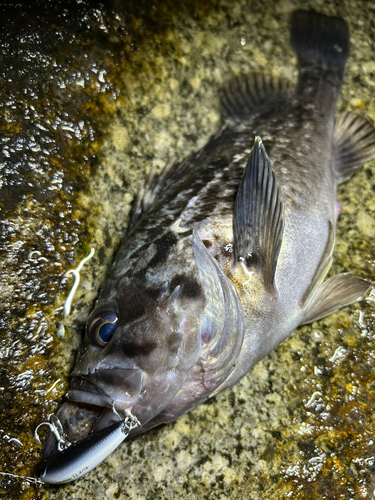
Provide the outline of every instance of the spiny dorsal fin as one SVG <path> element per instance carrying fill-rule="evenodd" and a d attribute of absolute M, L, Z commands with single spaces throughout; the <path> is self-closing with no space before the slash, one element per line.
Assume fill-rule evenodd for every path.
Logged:
<path fill-rule="evenodd" d="M 195 173 L 201 169 L 203 159 L 212 153 L 217 147 L 225 141 L 226 134 L 230 134 L 233 132 L 224 124 L 202 149 L 192 153 L 180 162 L 173 159 L 168 162 L 160 173 L 156 175 L 152 169 L 144 185 L 140 190 L 135 201 L 129 227 L 130 231 L 146 214 L 151 212 L 154 207 L 161 204 L 177 191 L 176 187 L 180 185 L 181 189 L 185 189 L 196 181 L 197 174 Z"/>
<path fill-rule="evenodd" d="M 249 73 L 251 74 L 237 76 L 227 83 L 222 89 L 220 97 L 222 116 L 224 120 L 237 121 L 249 120 L 256 114 L 273 108 L 288 100 L 295 90 L 294 84 L 285 79 L 277 78 L 259 73 Z"/>
<path fill-rule="evenodd" d="M 235 201 L 233 226 L 234 238 L 234 246 L 236 259 L 242 261 L 248 268 L 254 266 L 258 267 L 263 275 L 266 285 L 273 291 L 274 279 L 282 238 L 284 224 L 283 217 L 283 209 L 280 190 L 276 180 L 276 175 L 272 168 L 270 161 L 260 138 L 257 137 L 249 157 L 247 165 Z"/>
<path fill-rule="evenodd" d="M 133 208 L 129 228 L 130 229 L 136 225 L 136 224 L 147 211 L 154 202 L 157 196 L 164 184 L 166 178 L 171 170 L 177 163 L 176 159 L 172 158 L 167 163 L 159 174 L 155 174 L 155 169 L 152 167 L 144 185 L 139 189 Z"/>
<path fill-rule="evenodd" d="M 344 181 L 365 163 L 375 157 L 375 127 L 369 120 L 353 112 L 348 112 L 340 114 L 336 121 L 334 137 L 335 159 L 335 171 L 339 182 Z"/>
<path fill-rule="evenodd" d="M 330 278 L 321 285 L 312 299 L 306 310 L 305 315 L 301 324 L 305 324 L 319 319 L 343 307 L 353 303 L 360 299 L 366 293 L 370 286 L 370 283 L 350 273 L 343 273 Z"/>

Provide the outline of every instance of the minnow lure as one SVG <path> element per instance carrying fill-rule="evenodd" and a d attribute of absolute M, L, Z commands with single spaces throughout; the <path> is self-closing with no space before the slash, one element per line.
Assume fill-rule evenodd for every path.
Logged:
<path fill-rule="evenodd" d="M 53 432 L 59 443 L 64 442 L 59 453 L 45 460 L 40 464 L 36 477 L 37 480 L 48 484 L 63 484 L 78 479 L 93 469 L 104 460 L 120 445 L 133 429 L 141 424 L 133 415 L 129 414 L 124 421 L 120 421 L 97 433 L 90 435 L 78 443 L 70 444 L 66 445 L 66 440 L 63 434 L 60 422 L 58 426 L 59 432 Z"/>

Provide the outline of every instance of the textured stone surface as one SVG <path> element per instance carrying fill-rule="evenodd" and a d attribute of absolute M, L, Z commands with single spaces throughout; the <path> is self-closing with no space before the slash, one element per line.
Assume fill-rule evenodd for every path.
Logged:
<path fill-rule="evenodd" d="M 114 2 L 106 8 L 85 1 L 73 6 L 60 2 L 40 3 L 40 7 L 2 7 L 1 100 L 4 120 L 1 126 L 3 155 L 0 206 L 2 211 L 1 254 L 1 339 L 0 376 L 2 396 L 0 415 L 0 470 L 32 475 L 40 458 L 40 448 L 32 437 L 33 428 L 57 408 L 66 389 L 73 359 L 72 350 L 78 345 L 83 323 L 128 220 L 133 197 L 152 166 L 160 169 L 172 155 L 180 159 L 203 145 L 220 124 L 217 90 L 235 72 L 261 71 L 296 79 L 296 61 L 289 42 L 288 22 L 291 11 L 301 6 L 344 17 L 350 26 L 352 47 L 338 110 L 355 109 L 375 120 L 374 15 L 371 5 L 353 1 L 224 1 L 216 2 Z M 177 421 L 125 442 L 108 460 L 82 480 L 57 488 L 36 487 L 9 477 L 1 481 L 2 498 L 67 500 L 88 498 L 153 499 L 205 498 L 210 499 L 372 499 L 375 488 L 374 397 L 374 320 L 375 292 L 365 301 L 297 331 L 238 384 Z M 374 161 L 338 189 L 341 208 L 333 273 L 348 271 L 374 279 Z M 93 248 L 97 251 L 93 259 L 86 264 L 71 316 L 64 320 L 65 332 L 63 336 L 61 309 L 72 282 L 63 274 Z"/>

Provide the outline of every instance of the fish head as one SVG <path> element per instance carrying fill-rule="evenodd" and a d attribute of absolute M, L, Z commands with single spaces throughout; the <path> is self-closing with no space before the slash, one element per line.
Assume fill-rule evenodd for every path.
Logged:
<path fill-rule="evenodd" d="M 182 273 L 170 266 L 171 262 L 165 262 L 150 273 L 144 268 L 112 280 L 111 287 L 107 284 L 87 322 L 85 337 L 76 365 L 72 373 L 70 388 L 66 401 L 56 414 L 61 423 L 68 440 L 72 442 L 80 441 L 93 431 L 98 431 L 125 417 L 130 410 L 143 425 L 157 415 L 171 400 L 183 384 L 189 370 L 195 364 L 201 353 L 201 327 L 205 305 L 205 297 L 194 262 L 191 244 L 187 241 L 174 250 L 180 254 L 177 261 L 184 263 Z M 57 451 L 53 436 L 48 436 L 44 451 L 45 457 Z M 174 262 L 176 257 L 172 252 L 170 257 Z"/>

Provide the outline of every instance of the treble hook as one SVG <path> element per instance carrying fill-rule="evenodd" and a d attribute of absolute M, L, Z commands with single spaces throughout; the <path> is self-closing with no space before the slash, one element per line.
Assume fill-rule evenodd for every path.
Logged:
<path fill-rule="evenodd" d="M 38 431 L 41 426 L 46 425 L 48 426 L 50 430 L 54 435 L 57 441 L 57 445 L 58 451 L 62 451 L 68 448 L 71 444 L 67 439 L 64 430 L 60 421 L 56 415 L 52 415 L 49 422 L 43 422 L 39 424 L 36 428 L 34 432 L 35 437 L 39 444 L 42 444 L 38 434 Z"/>

